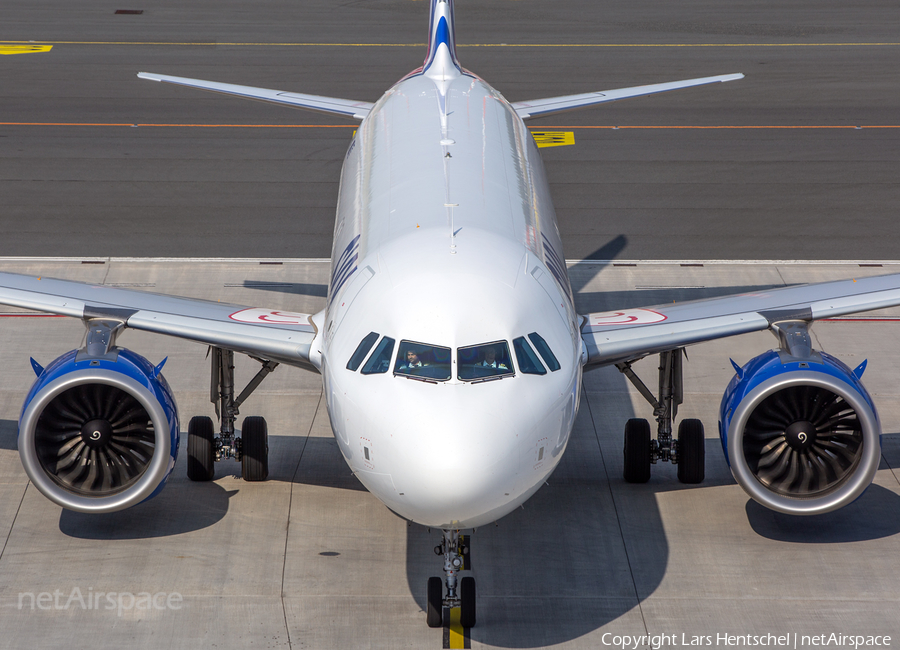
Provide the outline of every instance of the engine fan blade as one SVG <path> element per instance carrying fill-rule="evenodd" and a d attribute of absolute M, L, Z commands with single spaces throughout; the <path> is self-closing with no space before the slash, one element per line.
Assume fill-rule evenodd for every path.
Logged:
<path fill-rule="evenodd" d="M 35 442 L 40 461 L 53 480 L 73 493 L 94 496 L 108 496 L 124 490 L 140 478 L 151 462 L 155 448 L 155 433 L 150 414 L 133 396 L 117 387 L 104 384 L 83 384 L 65 391 L 50 401 L 39 419 L 35 432 Z"/>
<path fill-rule="evenodd" d="M 849 476 L 862 454 L 862 433 L 858 415 L 840 395 L 822 387 L 803 385 L 787 387 L 770 395 L 759 404 L 748 420 L 743 437 L 744 454 L 750 469 L 763 484 L 778 493 L 794 497 L 810 497 L 835 488 Z M 789 428 L 794 432 L 793 436 L 787 432 Z"/>

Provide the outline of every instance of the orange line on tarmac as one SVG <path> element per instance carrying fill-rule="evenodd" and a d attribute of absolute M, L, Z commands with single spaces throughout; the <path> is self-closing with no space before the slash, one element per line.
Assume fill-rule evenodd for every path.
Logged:
<path fill-rule="evenodd" d="M 776 129 L 805 129 L 809 130 L 824 129 L 900 129 L 900 125 L 553 125 L 549 126 L 531 126 L 527 128 L 544 131 L 550 129 L 646 129 L 663 130 L 667 129 L 698 130 L 753 130 Z M 174 124 L 152 123 L 86 123 L 64 122 L 0 122 L 0 126 L 72 126 L 95 127 L 158 127 L 181 128 L 306 128 L 310 129 L 323 128 L 358 128 L 358 124 L 327 124 L 323 125 L 311 124 Z"/>
<path fill-rule="evenodd" d="M 75 126 L 98 127 L 174 127 L 197 128 L 357 128 L 359 124 L 337 125 L 276 124 L 168 124 L 146 123 L 89 123 L 55 122 L 42 123 L 34 122 L 0 122 L 0 126 Z"/>

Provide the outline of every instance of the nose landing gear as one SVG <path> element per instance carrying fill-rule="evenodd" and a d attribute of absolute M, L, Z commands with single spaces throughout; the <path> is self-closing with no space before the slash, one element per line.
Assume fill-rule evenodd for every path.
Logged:
<path fill-rule="evenodd" d="M 443 625 L 444 609 L 460 608 L 460 625 L 464 628 L 474 627 L 476 623 L 476 593 L 475 578 L 468 576 L 459 579 L 458 575 L 460 571 L 471 569 L 469 549 L 469 535 L 459 535 L 459 530 L 443 530 L 442 543 L 434 547 L 435 554 L 444 557 L 445 580 L 438 577 L 429 578 L 427 589 L 427 605 L 426 620 L 429 627 L 439 627 Z M 447 595 L 443 596 L 444 586 L 445 581 Z"/>

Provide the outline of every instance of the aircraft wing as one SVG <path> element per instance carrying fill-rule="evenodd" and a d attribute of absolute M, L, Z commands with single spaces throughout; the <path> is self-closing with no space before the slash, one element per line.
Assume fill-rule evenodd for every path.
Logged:
<path fill-rule="evenodd" d="M 139 72 L 137 76 L 143 79 L 178 85 L 277 104 L 329 114 L 334 114 L 361 120 L 368 114 L 373 107 L 372 103 L 360 101 L 289 92 L 284 91 L 208 81 L 149 73 Z"/>
<path fill-rule="evenodd" d="M 581 330 L 587 354 L 586 365 L 592 366 L 612 364 L 688 345 L 739 334 L 767 329 L 772 323 L 785 320 L 801 320 L 810 321 L 900 305 L 900 274 L 795 286 L 710 299 L 620 311 L 587 314 Z"/>
<path fill-rule="evenodd" d="M 100 318 L 123 321 L 128 328 L 169 335 L 294 365 L 310 367 L 310 348 L 316 333 L 310 315 L 170 296 L 61 280 L 6 273 L 0 273 L 0 304 L 83 319 Z"/>
<path fill-rule="evenodd" d="M 602 103 L 674 90 L 734 80 L 744 78 L 742 73 L 693 79 L 605 91 L 547 98 L 513 103 L 511 105 L 520 118 L 525 119 L 556 114 L 579 109 Z"/>

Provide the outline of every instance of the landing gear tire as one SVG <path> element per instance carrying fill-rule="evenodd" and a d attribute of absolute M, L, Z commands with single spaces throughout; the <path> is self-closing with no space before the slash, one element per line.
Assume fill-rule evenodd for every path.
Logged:
<path fill-rule="evenodd" d="M 624 462 L 623 475 L 626 482 L 633 483 L 645 483 L 650 479 L 651 463 L 651 435 L 648 420 L 633 418 L 626 422 L 624 434 Z"/>
<path fill-rule="evenodd" d="M 427 589 L 426 622 L 429 627 L 434 628 L 441 627 L 443 623 L 443 582 L 441 578 L 437 577 L 428 578 Z"/>
<path fill-rule="evenodd" d="M 256 416 L 251 416 L 244 419 L 241 431 L 242 471 L 242 478 L 246 481 L 264 481 L 268 476 L 268 458 L 267 425 L 264 418 Z"/>
<path fill-rule="evenodd" d="M 463 577 L 460 581 L 460 625 L 464 628 L 471 628 L 475 626 L 476 622 L 476 585 L 474 577 Z"/>
<path fill-rule="evenodd" d="M 201 482 L 211 481 L 214 477 L 215 467 L 215 444 L 213 423 L 210 417 L 198 416 L 190 420 L 188 428 L 188 444 L 187 473 L 190 480 Z"/>
<path fill-rule="evenodd" d="M 705 440 L 703 424 L 699 419 L 686 419 L 680 422 L 678 430 L 678 456 L 677 475 L 679 482 L 687 484 L 694 484 L 701 483 L 705 476 Z"/>

